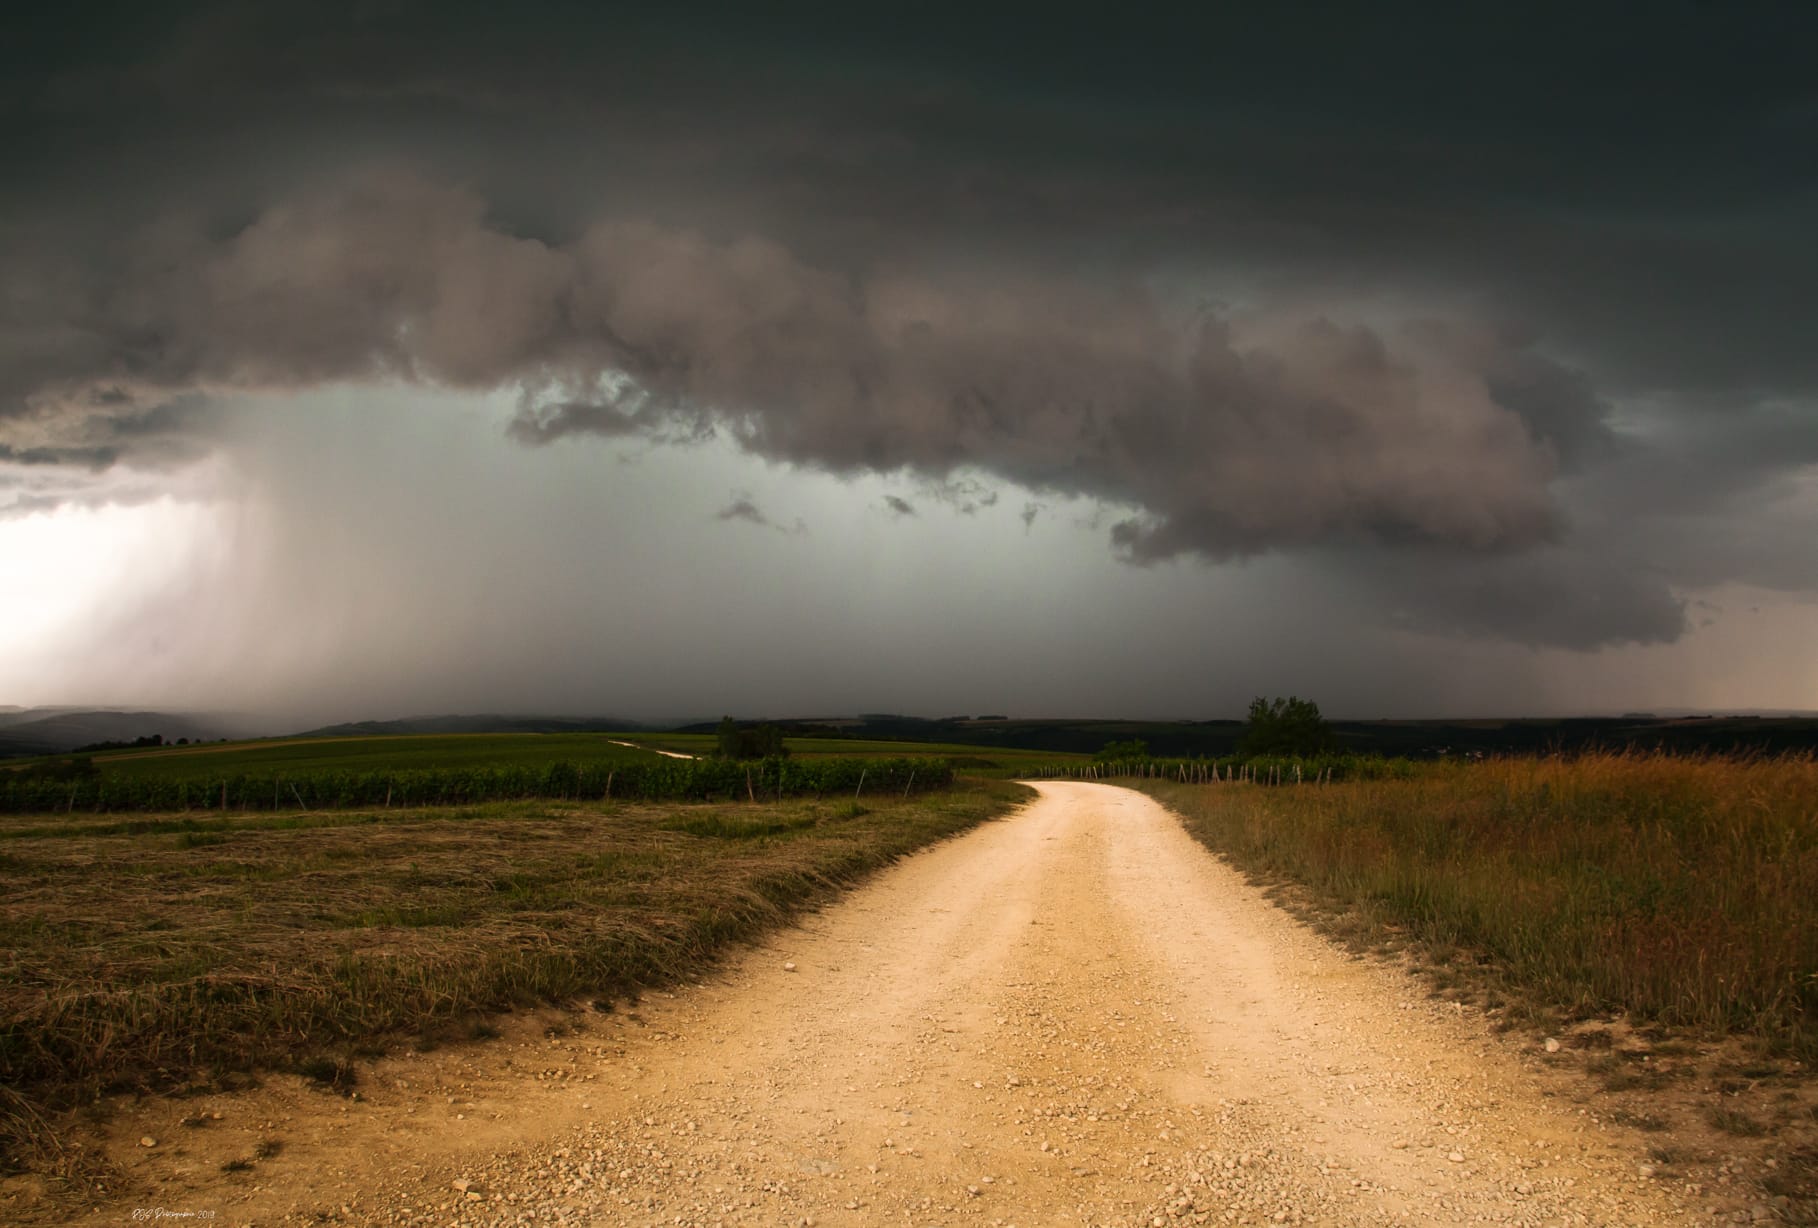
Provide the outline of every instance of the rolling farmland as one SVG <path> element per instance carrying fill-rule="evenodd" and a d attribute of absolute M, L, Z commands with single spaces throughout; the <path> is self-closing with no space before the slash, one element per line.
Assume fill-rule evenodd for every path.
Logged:
<path fill-rule="evenodd" d="M 969 748 L 925 744 L 801 739 L 789 743 L 789 758 L 733 762 L 709 757 L 711 738 L 625 734 L 441 734 L 291 739 L 134 749 L 24 763 L 0 774 L 0 811 L 19 813 L 105 814 L 126 811 L 264 810 L 464 804 L 513 798 L 684 799 L 824 795 L 840 791 L 913 791 L 946 786 L 954 772 L 1003 779 L 1051 768 L 1066 756 L 1032 752 L 967 753 Z"/>

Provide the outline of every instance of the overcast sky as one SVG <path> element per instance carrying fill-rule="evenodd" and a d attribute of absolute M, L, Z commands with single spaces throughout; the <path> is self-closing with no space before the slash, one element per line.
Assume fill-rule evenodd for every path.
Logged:
<path fill-rule="evenodd" d="M 588 712 L 647 717 L 875 712 L 1235 717 L 1252 694 L 1300 692 L 1342 716 L 1611 712 L 1658 708 L 1818 708 L 1818 25 L 1807 6 L 1213 6 L 1195 19 L 984 17 L 756 6 L 372 4 L 76 5 L 14 28 L 0 56 L 0 701 L 249 710 L 296 722 L 446 711 Z"/>

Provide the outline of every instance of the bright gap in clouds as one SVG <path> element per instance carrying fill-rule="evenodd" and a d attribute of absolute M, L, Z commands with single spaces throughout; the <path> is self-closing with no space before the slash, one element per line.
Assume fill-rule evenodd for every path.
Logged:
<path fill-rule="evenodd" d="M 12 702 L 67 702 L 83 698 L 67 696 L 58 688 L 59 674 L 49 663 L 61 643 L 100 620 L 128 615 L 146 589 L 192 567 L 196 548 L 214 536 L 217 508 L 212 504 L 166 497 L 139 504 L 68 505 L 11 519 L 0 519 L 0 691 Z"/>

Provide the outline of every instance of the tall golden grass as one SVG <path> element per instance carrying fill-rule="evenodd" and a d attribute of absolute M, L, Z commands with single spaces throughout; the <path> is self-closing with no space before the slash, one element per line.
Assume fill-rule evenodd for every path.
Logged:
<path fill-rule="evenodd" d="M 1533 1006 L 1577 1016 L 1624 1012 L 1636 1019 L 1718 1033 L 1753 1033 L 1783 1053 L 1818 1057 L 1818 760 L 1809 755 L 1773 758 L 1680 757 L 1637 754 L 1588 755 L 1431 765 L 1410 778 L 1289 788 L 1155 783 L 1148 790 L 1182 814 L 1194 836 L 1248 872 L 1303 883 L 1322 901 L 1362 915 L 1383 932 L 1402 929 L 1435 949 L 1463 948 L 1488 961 L 1489 971 Z"/>

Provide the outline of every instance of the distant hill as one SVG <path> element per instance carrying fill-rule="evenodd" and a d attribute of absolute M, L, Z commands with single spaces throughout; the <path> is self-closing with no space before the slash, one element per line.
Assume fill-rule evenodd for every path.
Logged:
<path fill-rule="evenodd" d="M 394 720 L 351 722 L 327 726 L 295 735 L 299 737 L 335 737 L 383 735 L 489 733 L 577 733 L 631 731 L 652 728 L 644 723 L 611 717 L 553 717 L 482 714 L 423 716 Z"/>
<path fill-rule="evenodd" d="M 24 709 L 0 717 L 0 757 L 43 755 L 69 752 L 83 746 L 107 742 L 129 742 L 142 737 L 161 735 L 167 743 L 184 737 L 192 741 L 213 741 L 227 734 L 207 718 L 148 711 L 132 712 L 66 709 Z"/>
<path fill-rule="evenodd" d="M 1622 717 L 1332 721 L 1330 725 L 1343 750 L 1425 759 L 1470 754 L 1523 754 L 1600 749 L 1664 750 L 1679 753 L 1777 753 L 1818 751 L 1818 717 L 1733 715 L 1655 716 L 1640 714 Z M 884 714 L 866 714 L 855 717 L 772 720 L 790 736 L 807 737 L 926 741 L 1016 749 L 1094 753 L 1109 742 L 1141 738 L 1155 755 L 1217 757 L 1234 753 L 1244 730 L 1242 721 L 1013 720 L 997 717 L 928 719 Z M 682 727 L 681 732 L 713 732 L 713 722 Z"/>
<path fill-rule="evenodd" d="M 1420 758 L 1476 754 L 1529 754 L 1597 748 L 1729 753 L 1818 752 L 1818 715 L 1652 715 L 1636 713 L 1618 717 L 1333 721 L 1331 727 L 1343 750 Z M 857 716 L 771 719 L 792 737 L 951 743 L 1009 750 L 1094 753 L 1109 742 L 1142 739 L 1156 755 L 1214 757 L 1233 754 L 1244 730 L 1241 720 L 1138 721 L 1091 719 L 1011 719 L 1001 716 L 924 718 L 870 712 Z M 241 717 L 99 710 L 0 708 L 0 757 L 67 753 L 82 746 L 161 735 L 167 744 L 184 737 L 194 742 L 248 734 Z M 307 737 L 513 733 L 572 734 L 676 728 L 613 717 L 480 714 L 427 716 L 329 725 L 290 736 Z M 718 721 L 680 726 L 678 732 L 713 733 Z"/>
<path fill-rule="evenodd" d="M 0 705 L 0 728 L 72 712 L 80 710 L 68 707 L 23 707 L 15 705 Z"/>
<path fill-rule="evenodd" d="M 1235 720 L 1159 722 L 1080 719 L 1014 720 L 999 716 L 931 719 L 875 713 L 849 717 L 773 720 L 788 736 L 938 742 L 996 748 L 1088 753 L 1097 752 L 1106 742 L 1142 738 L 1153 753 L 1164 756 L 1221 755 L 1232 752 L 1242 731 L 1242 723 Z M 717 721 L 684 726 L 676 732 L 713 733 Z"/>

